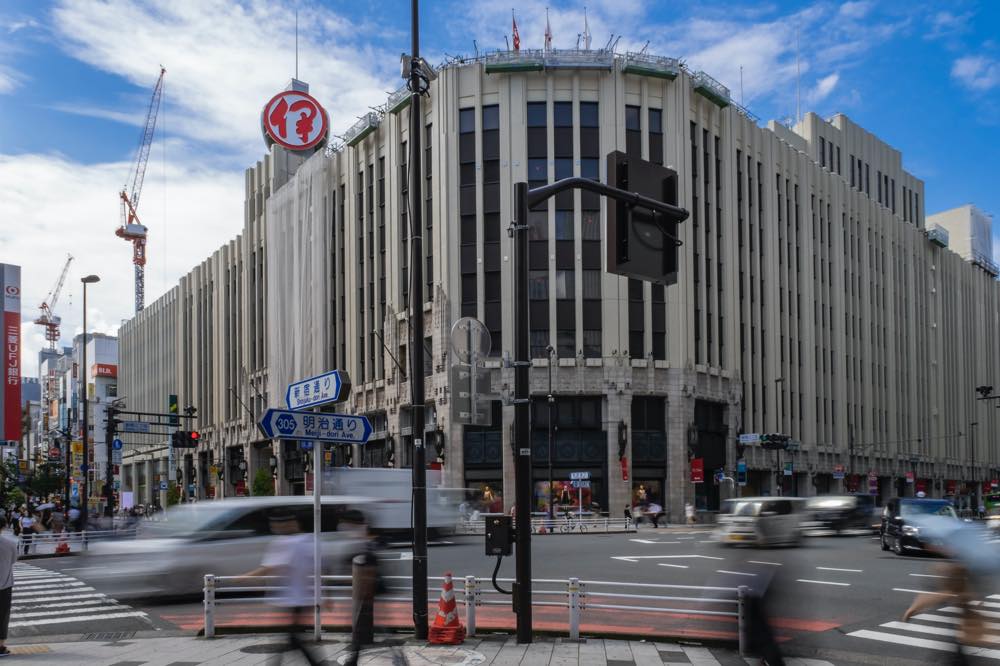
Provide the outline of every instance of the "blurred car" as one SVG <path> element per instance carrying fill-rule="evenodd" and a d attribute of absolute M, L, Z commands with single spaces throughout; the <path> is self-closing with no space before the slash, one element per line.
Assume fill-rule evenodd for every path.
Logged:
<path fill-rule="evenodd" d="M 883 510 L 880 531 L 880 546 L 883 551 L 891 550 L 899 556 L 911 552 L 926 552 L 929 546 L 941 545 L 937 540 L 921 533 L 921 528 L 913 523 L 914 518 L 933 516 L 960 521 L 953 506 L 948 500 L 938 499 L 906 498 L 895 498 L 888 500 Z"/>
<path fill-rule="evenodd" d="M 82 557 L 80 577 L 89 583 L 107 586 L 115 596 L 122 598 L 201 595 L 205 575 L 232 576 L 244 574 L 258 567 L 272 539 L 281 538 L 270 533 L 270 516 L 293 515 L 298 521 L 301 532 L 313 533 L 313 498 L 305 496 L 239 498 L 183 504 L 170 508 L 162 521 L 146 523 L 139 538 L 93 543 Z M 351 496 L 323 496 L 322 501 L 322 545 L 324 571 L 328 574 L 350 574 L 350 558 L 364 550 L 363 537 L 355 529 L 338 532 L 341 520 L 350 509 L 365 509 L 373 500 Z"/>
<path fill-rule="evenodd" d="M 730 499 L 723 501 L 717 521 L 718 526 L 714 537 L 724 545 L 752 545 L 757 546 L 788 545 L 795 546 L 801 544 L 805 502 L 802 498 L 788 497 L 751 497 Z"/>
<path fill-rule="evenodd" d="M 806 503 L 806 511 L 809 515 L 807 524 L 808 528 L 827 533 L 841 534 L 846 532 L 863 533 L 871 533 L 873 520 L 874 498 L 868 495 L 838 495 L 836 496 L 819 496 L 809 498 Z"/>

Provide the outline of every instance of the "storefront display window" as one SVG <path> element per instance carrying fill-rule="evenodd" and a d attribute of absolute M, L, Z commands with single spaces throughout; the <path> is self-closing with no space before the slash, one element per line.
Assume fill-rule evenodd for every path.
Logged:
<path fill-rule="evenodd" d="M 597 511 L 601 508 L 594 502 L 594 488 L 586 488 L 580 489 L 574 488 L 569 480 L 554 480 L 553 486 L 554 491 L 553 495 L 555 512 L 559 514 L 567 512 L 579 512 L 581 497 L 584 511 Z M 549 485 L 547 481 L 535 481 L 533 512 L 548 513 Z M 594 486 L 594 480 L 590 484 Z"/>
<path fill-rule="evenodd" d="M 643 506 L 652 503 L 663 505 L 663 484 L 662 480 L 656 479 L 635 479 L 632 484 L 632 506 Z"/>
<path fill-rule="evenodd" d="M 487 482 L 479 481 L 467 484 L 472 490 L 467 501 L 469 512 L 477 511 L 480 513 L 503 513 L 503 485 L 501 480 Z"/>

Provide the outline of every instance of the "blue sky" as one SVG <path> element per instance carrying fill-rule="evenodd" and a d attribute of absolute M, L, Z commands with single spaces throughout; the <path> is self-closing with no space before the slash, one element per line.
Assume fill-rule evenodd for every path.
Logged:
<path fill-rule="evenodd" d="M 99 271 L 104 281 L 95 287 L 93 321 L 111 333 L 131 312 L 131 247 L 113 235 L 119 215 L 116 193 L 127 178 L 149 96 L 161 62 L 167 69 L 164 103 L 140 209 L 151 230 L 147 303 L 241 229 L 243 171 L 263 154 L 258 117 L 260 106 L 294 74 L 294 9 L 300 14 L 300 75 L 329 109 L 335 134 L 398 86 L 398 54 L 409 46 L 409 2 L 394 0 L 323 2 L 312 0 L 109 2 L 0 0 L 0 229 L 0 260 L 23 264 L 26 319 L 49 290 L 67 251 L 76 256 L 64 300 L 64 336 L 78 329 L 78 276 Z M 1000 216 L 997 167 L 1000 156 L 1000 1 L 940 2 L 645 2 L 641 0 L 586 0 L 594 47 L 619 34 L 618 51 L 641 49 L 682 58 L 728 85 L 740 100 L 740 66 L 744 104 L 765 122 L 795 115 L 797 52 L 802 108 L 827 116 L 841 111 L 901 151 L 905 167 L 925 181 L 928 213 L 971 202 Z M 511 6 L 495 3 L 424 0 L 422 46 L 430 60 L 503 46 L 510 29 Z M 583 29 L 584 2 L 552 2 L 549 6 L 555 48 L 573 47 Z M 515 3 L 523 47 L 541 47 L 547 5 L 542 2 Z M 40 333 L 27 325 L 29 354 L 41 344 Z"/>

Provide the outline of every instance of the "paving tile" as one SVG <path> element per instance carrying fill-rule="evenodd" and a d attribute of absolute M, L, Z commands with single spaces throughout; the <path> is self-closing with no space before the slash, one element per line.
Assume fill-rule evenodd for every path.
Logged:
<path fill-rule="evenodd" d="M 654 642 L 654 644 L 659 651 L 683 652 L 683 647 L 675 643 Z"/>
<path fill-rule="evenodd" d="M 603 641 L 596 639 L 588 639 L 579 645 L 579 650 L 580 664 L 603 666 L 607 666 L 607 657 Z"/>
<path fill-rule="evenodd" d="M 527 646 L 524 656 L 520 662 L 521 666 L 548 666 L 550 661 L 553 650 L 553 644 L 548 641 L 536 641 Z"/>
<path fill-rule="evenodd" d="M 719 662 L 708 648 L 698 647 L 691 647 L 685 646 L 684 651 L 691 663 L 700 666 L 719 666 Z"/>
<path fill-rule="evenodd" d="M 566 642 L 558 641 L 554 646 L 550 662 L 550 666 L 575 666 L 581 663 L 580 658 L 579 644 L 575 642 Z"/>
<path fill-rule="evenodd" d="M 508 638 L 497 655 L 491 663 L 494 666 L 519 666 L 520 663 L 526 651 L 527 646 L 517 644 L 515 638 Z"/>
<path fill-rule="evenodd" d="M 691 662 L 687 655 L 681 650 L 675 651 L 663 650 L 659 650 L 658 653 L 663 664 L 690 664 Z"/>
<path fill-rule="evenodd" d="M 634 662 L 633 656 L 628 641 L 619 640 L 605 639 L 604 644 L 608 665 L 612 666 L 612 662 L 622 662 L 619 664 L 613 666 L 625 666 L 630 663 Z"/>

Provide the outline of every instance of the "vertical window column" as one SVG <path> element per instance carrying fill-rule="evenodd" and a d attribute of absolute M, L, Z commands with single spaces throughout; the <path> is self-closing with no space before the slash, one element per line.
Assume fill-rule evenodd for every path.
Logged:
<path fill-rule="evenodd" d="M 532 358 L 548 358 L 547 348 L 550 339 L 548 298 L 549 287 L 548 201 L 532 208 L 529 212 L 529 224 L 531 228 L 529 244 L 529 267 L 532 293 L 529 308 L 529 323 L 530 349 Z M 528 181 L 529 189 L 548 183 L 547 118 L 547 102 L 528 102 L 527 107 L 527 137 Z"/>
<path fill-rule="evenodd" d="M 628 314 L 629 336 L 628 351 L 631 358 L 635 359 L 644 357 L 645 351 L 645 314 L 643 294 L 643 281 L 629 278 L 628 283 Z M 641 158 L 642 139 L 641 124 L 641 106 L 625 106 L 625 123 L 626 153 L 629 157 L 637 159 Z"/>
<path fill-rule="evenodd" d="M 596 358 L 602 356 L 602 322 L 601 289 L 602 277 L 600 196 L 595 193 L 581 191 L 582 314 L 583 356 Z M 579 107 L 581 177 L 600 180 L 600 168 L 599 106 L 597 102 L 580 102 Z"/>
<path fill-rule="evenodd" d="M 433 249 L 434 245 L 433 232 L 433 124 L 428 124 L 425 128 L 424 157 L 424 212 L 423 216 L 424 232 L 422 243 L 425 259 L 425 268 L 424 277 L 425 281 L 424 294 L 424 301 L 431 301 L 433 297 L 434 272 Z"/>
<path fill-rule="evenodd" d="M 499 105 L 491 105 L 482 107 L 483 212 L 484 262 L 484 322 L 491 335 L 493 355 L 500 355 L 503 346 L 502 329 L 501 249 L 500 244 L 501 233 L 500 210 L 500 175 L 499 156 L 500 152 L 499 121 Z"/>
<path fill-rule="evenodd" d="M 367 260 L 367 303 L 368 309 L 367 326 L 364 330 L 368 331 L 368 370 L 374 380 L 377 371 L 375 362 L 377 339 L 374 332 L 376 328 L 375 319 L 375 236 L 374 165 L 370 163 L 367 168 L 366 195 L 366 214 Z"/>
<path fill-rule="evenodd" d="M 653 284 L 651 288 L 651 313 L 652 355 L 655 360 L 666 360 L 666 286 Z M 663 165 L 663 133 L 662 110 L 650 108 L 648 112 L 648 149 L 649 161 L 658 165 Z"/>
<path fill-rule="evenodd" d="M 460 227 L 459 233 L 460 253 L 460 273 L 461 277 L 460 296 L 461 316 L 477 317 L 477 229 L 475 147 L 476 112 L 473 107 L 459 110 L 459 205 Z"/>
<path fill-rule="evenodd" d="M 555 251 L 556 345 L 558 356 L 571 359 L 576 353 L 576 282 L 574 190 L 558 193 L 554 199 L 555 209 Z M 554 102 L 553 109 L 554 180 L 573 177 L 573 102 Z"/>
<path fill-rule="evenodd" d="M 379 255 L 378 268 L 378 304 L 377 318 L 372 328 L 379 331 L 380 337 L 374 341 L 377 345 L 377 349 L 381 350 L 384 337 L 384 325 L 387 299 L 386 288 L 386 210 L 385 187 L 385 156 L 378 159 L 378 185 L 377 189 L 378 203 L 378 234 L 377 238 Z M 384 356 L 381 352 L 376 355 L 377 364 L 374 370 L 378 378 L 385 378 Z"/>
<path fill-rule="evenodd" d="M 364 170 L 362 169 L 357 172 L 356 192 L 356 252 L 355 257 L 360 269 L 357 274 L 356 327 L 357 348 L 356 352 L 358 381 L 364 383 L 366 379 L 365 330 L 365 300 L 364 296 L 365 276 L 365 253 L 364 242 L 365 222 L 364 213 L 365 209 Z"/>
<path fill-rule="evenodd" d="M 409 305 L 409 221 L 408 211 L 410 203 L 408 197 L 409 180 L 408 167 L 408 145 L 405 141 L 400 143 L 400 196 L 399 200 L 400 220 L 400 234 L 399 238 L 400 244 L 400 303 L 403 310 L 407 309 Z"/>

